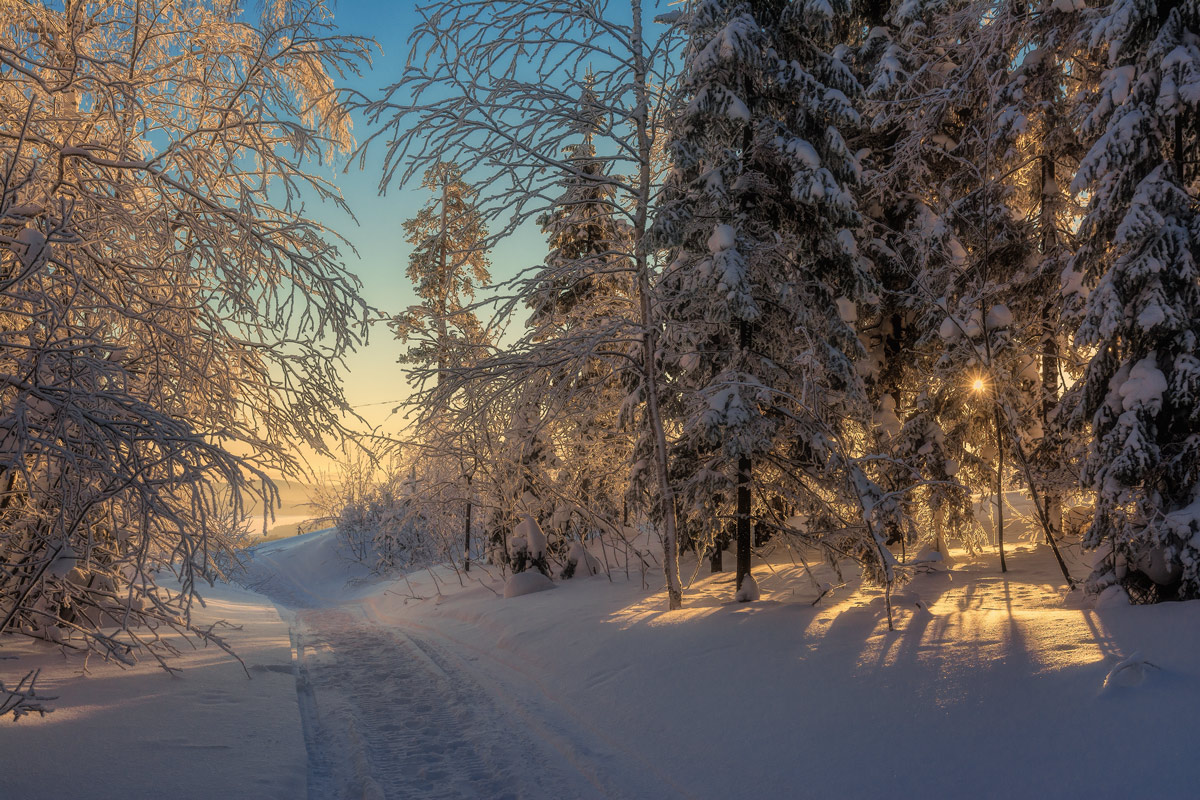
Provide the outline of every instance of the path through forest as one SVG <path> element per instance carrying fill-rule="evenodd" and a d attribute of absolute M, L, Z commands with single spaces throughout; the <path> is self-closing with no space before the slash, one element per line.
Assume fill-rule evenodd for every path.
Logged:
<path fill-rule="evenodd" d="M 370 604 L 340 604 L 293 580 L 267 554 L 255 566 L 259 589 L 277 602 L 290 627 L 295 659 L 298 698 L 308 754 L 308 797 L 402 800 L 421 798 L 525 798 L 679 796 L 635 756 L 591 734 L 583 722 L 518 672 L 495 660 L 427 630 L 411 630 L 393 620 L 376 620 Z"/>

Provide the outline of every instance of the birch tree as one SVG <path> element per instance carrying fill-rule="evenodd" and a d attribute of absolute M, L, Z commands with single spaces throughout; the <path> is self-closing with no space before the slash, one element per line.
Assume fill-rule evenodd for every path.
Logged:
<path fill-rule="evenodd" d="M 358 342 L 366 309 L 327 232 L 300 212 L 299 192 L 341 203 L 335 187 L 308 171 L 313 164 L 352 147 L 348 120 L 336 98 L 334 78 L 358 67 L 369 54 L 367 42 L 334 34 L 328 10 L 320 0 L 272 0 L 251 16 L 226 3 L 173 0 L 45 5 L 4 0 L 0 13 L 0 375 L 0 631 L 35 636 L 127 661 L 142 647 L 161 659 L 170 652 L 160 632 L 173 628 L 209 637 L 189 621 L 199 582 L 220 573 L 236 542 L 247 491 L 274 498 L 264 469 L 298 472 L 297 444 L 323 448 L 327 433 L 343 430 L 339 413 L 346 408 L 336 374 L 339 358 Z M 181 591 L 156 586 L 160 569 L 177 575 Z"/>
<path fill-rule="evenodd" d="M 403 76 L 378 99 L 363 105 L 376 127 L 368 141 L 387 142 L 383 185 L 408 182 L 430 164 L 445 160 L 457 164 L 482 188 L 479 203 L 496 237 L 506 236 L 554 207 L 561 175 L 606 186 L 612 192 L 603 202 L 629 227 L 627 262 L 636 304 L 633 318 L 614 317 L 606 327 L 544 345 L 528 334 L 497 355 L 449 378 L 479 394 L 515 381 L 537 381 L 547 368 L 581 374 L 598 349 L 625 358 L 637 378 L 628 407 L 639 435 L 638 463 L 646 463 L 653 491 L 652 518 L 660 530 L 670 608 L 681 607 L 674 492 L 667 471 L 667 444 L 661 409 L 662 395 L 656 363 L 660 321 L 653 297 L 653 254 L 646 240 L 657 180 L 656 157 L 664 122 L 663 93 L 675 84 L 672 50 L 676 40 L 669 25 L 647 30 L 648 16 L 641 1 L 573 0 L 440 0 L 417 8 L 421 18 L 410 40 L 412 50 Z M 597 120 L 596 151 L 604 169 L 589 175 L 566 149 L 587 119 Z M 549 275 L 542 269 L 514 280 L 500 314 L 513 316 Z M 567 259 L 558 268 L 569 285 L 576 260 Z M 578 101 L 586 90 L 595 98 L 583 116 Z M 427 409 L 429 397 L 416 397 Z"/>

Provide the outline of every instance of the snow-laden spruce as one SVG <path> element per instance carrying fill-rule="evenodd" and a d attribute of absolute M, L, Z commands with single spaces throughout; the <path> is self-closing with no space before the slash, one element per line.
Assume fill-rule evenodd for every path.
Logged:
<path fill-rule="evenodd" d="M 862 93 L 836 37 L 846 30 L 849 3 L 761 4 L 710 0 L 693 4 L 684 17 L 690 39 L 684 62 L 683 102 L 669 145 L 672 167 L 654 231 L 670 258 L 658 288 L 665 315 L 665 352 L 679 404 L 673 468 L 686 499 L 688 537 L 699 550 L 713 545 L 733 519 L 738 545 L 738 585 L 750 572 L 751 518 L 760 532 L 783 529 L 783 521 L 801 509 L 812 523 L 806 534 L 813 543 L 837 531 L 835 548 L 862 560 L 874 574 L 891 581 L 891 562 L 884 555 L 884 519 L 893 504 L 856 464 L 846 433 L 869 415 L 854 362 L 862 352 L 854 327 L 857 305 L 872 302 L 874 285 L 855 238 L 861 220 L 853 194 L 862 166 L 842 134 L 861 122 L 854 100 Z"/>
<path fill-rule="evenodd" d="M 1089 585 L 1094 592 L 1119 583 L 1138 601 L 1200 597 L 1200 445 L 1200 272 L 1200 220 L 1193 191 L 1197 142 L 1194 121 L 1200 110 L 1200 9 L 1194 1 L 1158 8 L 1151 4 L 1120 2 L 1088 17 L 1087 40 L 1104 68 L 1097 86 L 1089 93 L 1084 131 L 1093 141 L 1071 188 L 1090 192 L 1090 203 L 1081 227 L 1083 242 L 1072 265 L 1089 291 L 1078 338 L 1096 350 L 1086 372 L 1082 412 L 1090 417 L 1093 438 L 1085 478 L 1097 494 L 1096 514 L 1083 542 L 1102 554 Z"/>

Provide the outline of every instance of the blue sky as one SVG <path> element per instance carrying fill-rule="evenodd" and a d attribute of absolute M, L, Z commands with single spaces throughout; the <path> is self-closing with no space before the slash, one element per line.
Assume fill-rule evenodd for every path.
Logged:
<path fill-rule="evenodd" d="M 402 222 L 412 217 L 428 198 L 418 187 L 409 189 L 393 184 L 384 197 L 377 193 L 382 161 L 382 147 L 371 151 L 365 168 L 360 170 L 356 159 L 344 173 L 345 163 L 329 166 L 329 174 L 338 182 L 358 221 L 329 206 L 313 206 L 308 212 L 349 240 L 358 254 L 346 253 L 346 265 L 362 279 L 366 301 L 386 312 L 396 312 L 416 302 L 405 273 L 411 248 L 403 239 Z M 398 79 L 408 52 L 407 39 L 418 18 L 410 0 L 335 0 L 335 19 L 343 33 L 373 37 L 383 49 L 365 75 L 349 84 L 373 97 L 382 94 L 382 88 Z M 397 417 L 389 417 L 392 407 L 408 393 L 402 368 L 395 362 L 403 347 L 385 326 L 374 327 L 369 346 L 350 357 L 345 377 L 348 400 L 373 424 L 385 423 L 385 430 L 394 433 L 399 426 Z M 533 233 L 522 236 L 523 241 L 505 243 L 492 254 L 494 280 L 509 277 L 541 257 L 544 243 Z M 359 119 L 354 134 L 361 141 L 369 132 Z"/>

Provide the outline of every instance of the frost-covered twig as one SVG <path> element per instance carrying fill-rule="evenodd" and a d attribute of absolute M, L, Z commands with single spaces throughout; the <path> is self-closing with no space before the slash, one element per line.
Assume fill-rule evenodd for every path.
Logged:
<path fill-rule="evenodd" d="M 7 687 L 0 680 L 0 720 L 11 713 L 15 721 L 24 715 L 34 713 L 44 716 L 54 710 L 45 704 L 58 698 L 38 694 L 36 688 L 36 682 L 41 670 L 33 670 L 28 673 L 11 689 Z"/>

